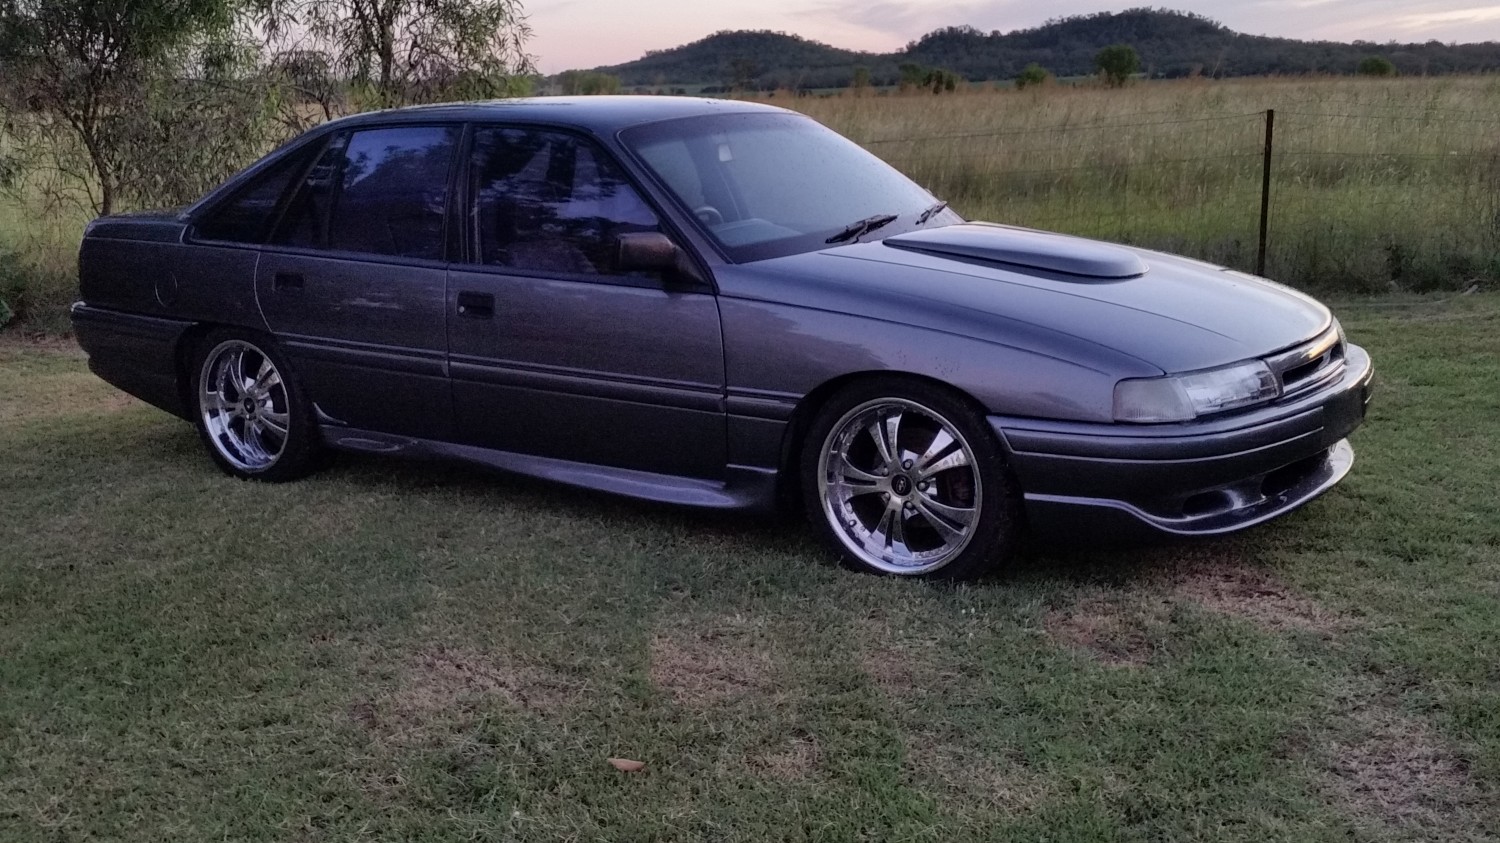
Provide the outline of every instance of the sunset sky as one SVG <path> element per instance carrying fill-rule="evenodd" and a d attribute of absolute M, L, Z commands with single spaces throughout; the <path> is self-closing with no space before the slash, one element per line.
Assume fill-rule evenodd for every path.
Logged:
<path fill-rule="evenodd" d="M 719 30 L 764 29 L 787 32 L 848 49 L 889 52 L 929 31 L 944 26 L 968 24 L 985 31 L 1031 28 L 1055 17 L 1144 6 L 1146 0 L 1054 0 L 1044 3 L 1026 0 L 710 0 L 530 0 L 524 4 L 535 32 L 530 48 L 544 73 L 618 63 L 640 57 L 646 50 L 665 49 L 693 41 Z M 1196 0 L 1189 2 L 1151 4 L 1203 14 L 1240 32 L 1306 39 L 1388 41 L 1500 41 L 1500 4 L 1475 0 Z"/>

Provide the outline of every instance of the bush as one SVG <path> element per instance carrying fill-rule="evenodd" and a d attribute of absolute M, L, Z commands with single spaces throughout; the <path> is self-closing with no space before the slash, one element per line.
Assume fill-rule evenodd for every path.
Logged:
<path fill-rule="evenodd" d="M 65 333 L 69 328 L 68 308 L 76 295 L 76 280 L 69 261 L 61 254 L 46 260 L 38 260 L 0 249 L 0 328 L 11 327 L 44 333 Z"/>
<path fill-rule="evenodd" d="M 1139 71 L 1141 64 L 1140 56 L 1132 46 L 1125 44 L 1115 44 L 1104 48 L 1096 55 L 1095 64 L 1101 76 L 1110 87 L 1123 87 L 1131 76 Z"/>
<path fill-rule="evenodd" d="M 1393 77 L 1397 75 L 1397 70 L 1392 62 L 1383 56 L 1369 56 L 1360 61 L 1356 71 L 1362 76 L 1385 77 Z"/>
<path fill-rule="evenodd" d="M 1053 79 L 1053 74 L 1035 62 L 1031 62 L 1017 75 L 1014 86 L 1018 89 L 1045 84 Z"/>

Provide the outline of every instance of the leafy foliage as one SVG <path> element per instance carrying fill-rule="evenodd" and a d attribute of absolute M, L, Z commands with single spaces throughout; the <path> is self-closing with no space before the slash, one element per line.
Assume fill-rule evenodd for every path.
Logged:
<path fill-rule="evenodd" d="M 900 66 L 900 84 L 903 89 L 925 89 L 937 94 L 955 91 L 962 78 L 953 72 L 939 68 L 928 67 L 915 63 L 905 63 Z"/>
<path fill-rule="evenodd" d="M 558 80 L 562 95 L 587 95 L 616 94 L 620 90 L 620 78 L 609 74 L 593 71 L 571 70 L 560 74 Z"/>
<path fill-rule="evenodd" d="M 524 50 L 531 33 L 519 0 L 261 0 L 261 24 L 283 50 L 321 56 L 336 77 L 348 78 L 379 107 L 455 98 L 504 96 L 514 93 L 519 79 L 533 70 L 533 60 Z"/>
<path fill-rule="evenodd" d="M 1390 77 L 1397 75 L 1397 71 L 1393 63 L 1383 56 L 1369 56 L 1361 60 L 1356 71 L 1363 76 Z"/>
<path fill-rule="evenodd" d="M 1095 64 L 1098 71 L 1107 84 L 1113 87 L 1123 86 L 1140 68 L 1141 63 L 1140 56 L 1134 48 L 1126 44 L 1115 44 L 1104 48 L 1096 55 Z"/>
<path fill-rule="evenodd" d="M 15 146 L 6 168 L 12 190 L 29 175 L 44 194 L 62 199 L 82 188 L 95 211 L 109 214 L 119 202 L 147 196 L 181 196 L 180 182 L 221 177 L 222 170 L 203 161 L 244 137 L 232 134 L 246 118 L 255 118 L 236 97 L 222 96 L 217 87 L 243 54 L 233 34 L 234 6 L 223 0 L 0 0 L 0 69 L 10 82 L 0 94 L 0 105 Z"/>
<path fill-rule="evenodd" d="M 1015 87 L 1019 89 L 1046 84 L 1053 79 L 1053 75 L 1038 63 L 1032 62 L 1025 67 L 1015 78 Z"/>

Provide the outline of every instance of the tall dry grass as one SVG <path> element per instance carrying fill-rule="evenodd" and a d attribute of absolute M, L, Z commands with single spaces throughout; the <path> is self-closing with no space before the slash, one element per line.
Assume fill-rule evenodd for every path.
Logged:
<path fill-rule="evenodd" d="M 1267 275 L 1316 291 L 1363 292 L 1452 288 L 1500 280 L 1500 76 L 1395 79 L 1317 78 L 1152 82 L 1117 90 L 1083 86 L 975 90 L 964 93 L 775 98 L 846 134 L 916 178 L 969 217 L 1035 226 L 1180 252 L 1245 269 L 1255 268 L 1266 109 L 1277 111 Z M 76 247 L 86 213 L 0 196 L 0 294 L 33 330 L 60 330 L 66 327 L 66 306 L 73 298 Z"/>
<path fill-rule="evenodd" d="M 1116 89 L 1059 86 L 1021 91 L 992 89 L 956 95 L 919 94 L 772 100 L 799 109 L 864 144 L 973 218 L 1029 225 L 1178 251 L 1253 270 L 1257 251 L 1266 109 L 1277 110 L 1267 274 L 1309 289 L 1331 291 L 1421 290 L 1500 280 L 1500 76 L 1394 79 L 1316 78 L 1157 82 Z"/>

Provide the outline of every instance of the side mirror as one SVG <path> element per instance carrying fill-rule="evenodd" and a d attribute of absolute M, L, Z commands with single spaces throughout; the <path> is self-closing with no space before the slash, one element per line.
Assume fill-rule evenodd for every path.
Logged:
<path fill-rule="evenodd" d="M 618 235 L 617 268 L 622 271 L 655 271 L 663 273 L 665 277 L 700 283 L 707 282 L 692 260 L 671 239 L 661 232 L 631 232 Z"/>

